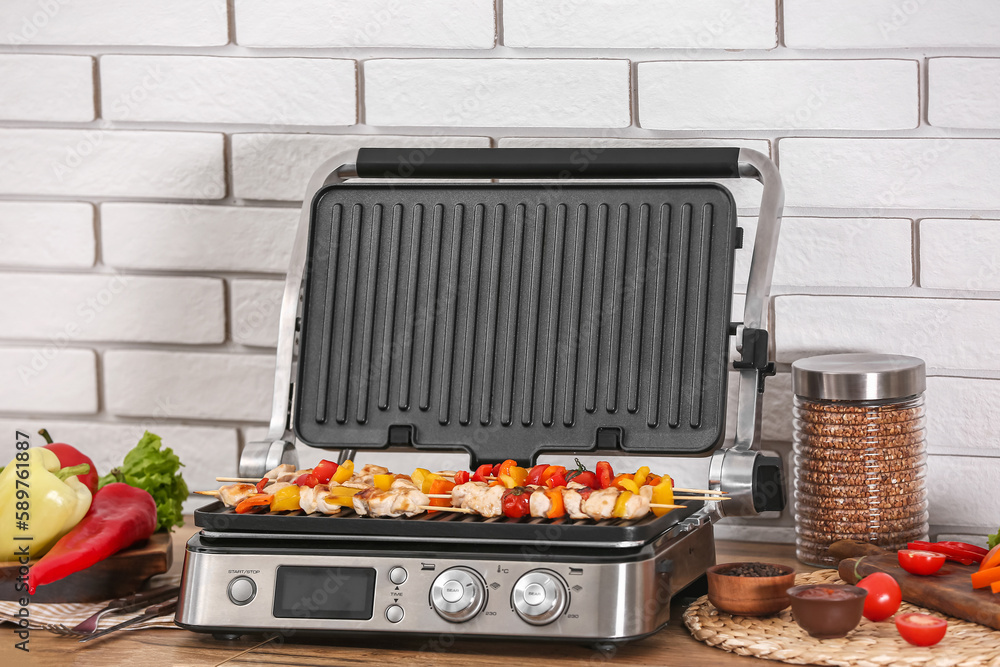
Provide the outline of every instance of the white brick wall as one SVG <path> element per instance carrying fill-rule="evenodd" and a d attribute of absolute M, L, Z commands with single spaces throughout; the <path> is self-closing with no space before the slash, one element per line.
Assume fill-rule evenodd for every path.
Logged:
<path fill-rule="evenodd" d="M 792 432 L 790 364 L 796 358 L 834 351 L 879 350 L 926 358 L 933 532 L 983 533 L 997 529 L 997 501 L 972 505 L 953 490 L 958 483 L 997 486 L 1000 463 L 1000 188 L 1000 4 L 993 0 L 700 0 L 284 0 L 5 0 L 0 16 L 0 388 L 0 425 L 36 429 L 43 419 L 109 465 L 133 444 L 144 426 L 161 433 L 186 461 L 193 487 L 210 486 L 214 475 L 234 471 L 240 443 L 259 433 L 269 415 L 279 306 L 300 204 L 312 172 L 333 156 L 350 163 L 360 147 L 511 147 L 738 146 L 769 154 L 779 165 L 787 192 L 770 306 L 778 371 L 765 392 L 763 437 L 789 461 Z M 734 268 L 733 320 L 741 319 L 761 185 L 745 179 L 723 183 L 733 191 L 746 235 Z M 757 539 L 790 537 L 791 511 L 776 521 L 739 523 L 728 534 Z M 704 479 L 706 460 L 663 464 L 693 485 Z"/>
<path fill-rule="evenodd" d="M 228 40 L 226 0 L 4 0 L 4 10 L 0 15 L 0 38 L 3 44 L 19 46 L 50 45 L 211 46 L 225 44 Z"/>
<path fill-rule="evenodd" d="M 618 48 L 757 49 L 772 49 L 776 44 L 776 16 L 774 3 L 769 0 L 702 0 L 694 3 L 681 0 L 577 0 L 571 2 L 538 2 L 534 0 L 504 0 L 504 36 L 506 45 L 516 47 Z"/>
<path fill-rule="evenodd" d="M 0 267 L 46 267 L 89 268 L 95 264 L 94 206 L 80 202 L 55 203 L 51 202 L 12 202 L 0 202 Z"/>
<path fill-rule="evenodd" d="M 646 62 L 638 64 L 639 125 L 648 129 L 678 130 L 761 129 L 863 129 L 870 130 L 909 129 L 917 126 L 919 113 L 917 62 L 902 60 L 815 60 L 809 61 L 682 62 Z"/>
<path fill-rule="evenodd" d="M 885 0 L 783 0 L 785 45 L 794 48 L 820 48 L 824 49 L 865 48 L 992 47 L 1000 46 L 1000 6 L 992 0 L 961 0 L 949 2 Z"/>
<path fill-rule="evenodd" d="M 93 60 L 89 57 L 36 55 L 0 55 L 0 87 L 5 92 L 0 99 L 0 120 L 83 121 L 88 121 L 94 118 Z"/>
<path fill-rule="evenodd" d="M 365 96 L 366 122 L 372 125 L 402 126 L 622 128 L 630 125 L 629 62 L 624 60 L 536 59 L 413 59 L 375 59 L 365 64 Z"/>
<path fill-rule="evenodd" d="M 426 47 L 462 49 L 493 49 L 496 36 L 495 8 L 492 0 L 369 0 L 365 2 L 350 0 L 286 0 L 280 4 L 264 0 L 236 0 L 236 40 L 240 45 L 256 47 Z"/>

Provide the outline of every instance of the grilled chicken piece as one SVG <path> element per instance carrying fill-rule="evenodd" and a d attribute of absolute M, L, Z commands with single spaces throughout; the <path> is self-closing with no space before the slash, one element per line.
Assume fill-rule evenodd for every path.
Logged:
<path fill-rule="evenodd" d="M 531 517 L 542 518 L 546 518 L 552 507 L 551 501 L 543 491 L 532 491 L 529 501 L 529 509 Z"/>
<path fill-rule="evenodd" d="M 589 518 L 587 514 L 583 512 L 582 507 L 584 499 L 579 490 L 575 488 L 563 488 L 563 500 L 567 515 L 572 519 L 577 520 Z"/>
<path fill-rule="evenodd" d="M 593 491 L 583 503 L 581 509 L 585 513 L 591 518 L 595 520 L 599 520 L 612 518 L 612 514 L 616 500 L 619 494 L 619 490 L 614 487 Z"/>
<path fill-rule="evenodd" d="M 256 494 L 256 487 L 254 484 L 242 483 L 223 486 L 219 490 L 219 499 L 227 506 L 233 507 L 249 496 Z"/>
<path fill-rule="evenodd" d="M 291 486 L 291 482 L 279 481 L 274 481 L 264 488 L 263 493 L 268 494 L 273 494 L 277 491 L 284 487 Z"/>
<path fill-rule="evenodd" d="M 340 505 L 332 505 L 325 502 L 330 493 L 330 489 L 328 485 L 320 484 L 314 487 L 302 487 L 300 490 L 300 506 L 305 513 L 310 513 L 318 512 L 324 514 L 334 514 L 339 513 L 342 509 Z"/>
<path fill-rule="evenodd" d="M 652 501 L 653 489 L 655 488 L 651 485 L 645 485 L 639 488 L 639 492 L 642 497 L 645 498 L 646 502 L 649 503 Z"/>
<path fill-rule="evenodd" d="M 387 491 L 381 491 L 374 487 L 370 487 L 361 491 L 353 497 L 353 505 L 356 512 L 360 515 L 368 515 L 376 517 L 386 517 L 413 516 L 424 511 L 421 506 L 429 505 L 430 499 L 413 486 L 412 482 L 407 486 L 403 480 L 396 480 L 392 483 L 397 486 Z"/>
<path fill-rule="evenodd" d="M 282 464 L 267 472 L 264 476 L 265 477 L 272 480 L 276 480 L 280 476 L 286 474 L 295 473 L 296 467 L 291 464 Z"/>
<path fill-rule="evenodd" d="M 640 494 L 633 494 L 625 503 L 624 519 L 639 519 L 646 515 L 650 510 L 650 500 L 643 496 L 640 489 Z"/>
<path fill-rule="evenodd" d="M 481 482 L 470 482 L 465 484 L 456 486 L 453 490 L 452 506 L 460 507 L 471 510 L 486 518 L 502 516 L 502 498 L 506 488 L 502 486 L 495 486 L 491 487 Z"/>

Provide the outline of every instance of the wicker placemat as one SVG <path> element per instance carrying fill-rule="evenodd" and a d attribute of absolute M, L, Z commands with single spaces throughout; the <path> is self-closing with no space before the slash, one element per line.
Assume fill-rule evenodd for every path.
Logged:
<path fill-rule="evenodd" d="M 772 617 L 750 617 L 734 616 L 718 610 L 703 596 L 690 605 L 684 614 L 684 621 L 695 638 L 709 645 L 738 654 L 795 664 L 807 664 L 870 667 L 893 665 L 940 667 L 956 666 L 965 667 L 981 666 L 1000 667 L 1000 632 L 974 623 L 950 617 L 904 602 L 898 613 L 914 612 L 927 613 L 947 619 L 948 629 L 945 638 L 934 647 L 915 647 L 902 640 L 892 620 L 876 623 L 863 619 L 857 629 L 843 638 L 822 640 L 813 639 L 794 622 L 789 608 Z M 820 570 L 812 573 L 796 575 L 796 584 L 843 583 L 835 570 Z"/>

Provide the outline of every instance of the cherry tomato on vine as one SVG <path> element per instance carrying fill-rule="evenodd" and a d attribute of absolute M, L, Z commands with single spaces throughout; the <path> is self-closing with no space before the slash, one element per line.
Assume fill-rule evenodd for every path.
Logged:
<path fill-rule="evenodd" d="M 913 613 L 899 615 L 895 620 L 895 624 L 901 636 L 908 642 L 917 646 L 930 646 L 938 643 L 945 636 L 947 629 L 947 620 L 925 614 Z"/>
<path fill-rule="evenodd" d="M 869 591 L 865 601 L 863 615 L 869 620 L 876 622 L 885 620 L 892 616 L 899 609 L 901 602 L 901 591 L 899 585 L 893 577 L 886 573 L 878 572 L 861 579 L 856 585 Z"/>
<path fill-rule="evenodd" d="M 900 550 L 897 555 L 899 564 L 906 572 L 917 575 L 930 575 L 936 573 L 944 566 L 946 559 L 945 555 L 928 551 L 907 549 L 905 550 Z"/>

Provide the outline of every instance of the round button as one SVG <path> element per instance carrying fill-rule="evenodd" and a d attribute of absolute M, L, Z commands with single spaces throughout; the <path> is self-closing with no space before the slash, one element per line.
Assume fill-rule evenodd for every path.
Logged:
<path fill-rule="evenodd" d="M 536 606 L 542 603 L 545 599 L 545 589 L 541 584 L 535 583 L 530 583 L 525 587 L 523 592 L 525 602 L 529 605 Z"/>
<path fill-rule="evenodd" d="M 569 602 L 569 593 L 563 580 L 554 572 L 547 570 L 534 570 L 525 574 L 516 582 L 511 595 L 511 602 L 517 614 L 525 621 L 534 625 L 543 625 L 553 622 L 567 609 Z"/>
<path fill-rule="evenodd" d="M 396 566 L 390 569 L 388 576 L 389 580 L 394 584 L 398 585 L 404 583 L 407 578 L 407 572 L 404 568 Z"/>
<path fill-rule="evenodd" d="M 477 615 L 485 605 L 487 595 L 485 583 L 480 575 L 473 569 L 462 567 L 454 567 L 438 575 L 431 586 L 430 595 L 430 602 L 437 613 L 446 620 L 457 623 L 466 621 Z"/>
<path fill-rule="evenodd" d="M 385 615 L 387 620 L 392 623 L 398 623 L 404 618 L 404 611 L 401 606 L 393 604 L 386 608 Z"/>
<path fill-rule="evenodd" d="M 256 586 L 252 579 L 242 576 L 233 579 L 228 586 L 228 596 L 233 603 L 239 605 L 244 605 L 250 602 L 254 598 L 256 591 Z"/>
<path fill-rule="evenodd" d="M 457 603 L 464 597 L 464 587 L 462 583 L 456 580 L 450 580 L 445 582 L 442 588 L 442 596 L 445 601 L 451 603 Z"/>

